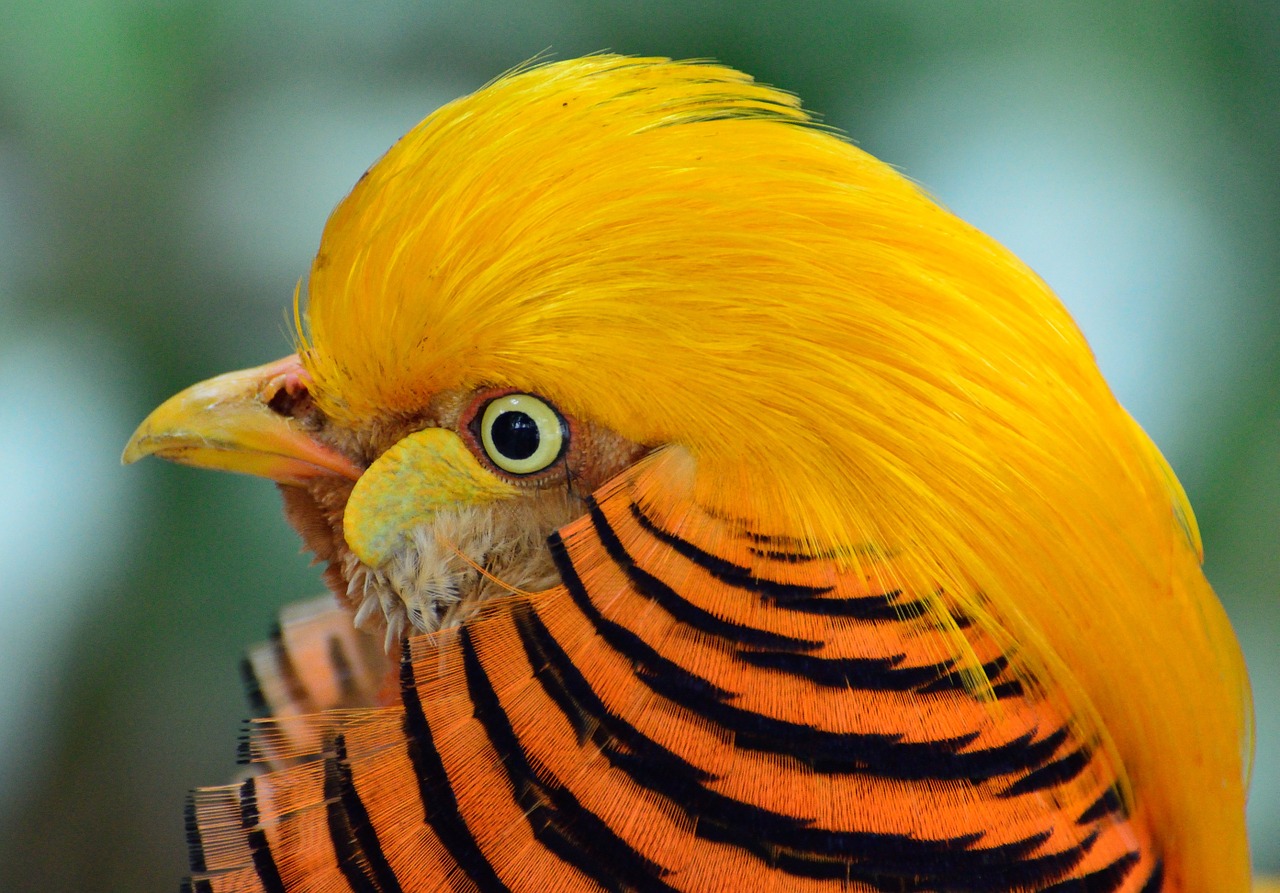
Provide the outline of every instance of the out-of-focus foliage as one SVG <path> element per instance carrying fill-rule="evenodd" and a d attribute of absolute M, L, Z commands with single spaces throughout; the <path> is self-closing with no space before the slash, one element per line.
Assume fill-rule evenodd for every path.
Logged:
<path fill-rule="evenodd" d="M 1258 693 L 1259 745 L 1252 813 L 1257 864 L 1280 870 L 1280 348 L 1280 8 L 1269 1 L 1177 4 L 964 4 L 511 2 L 347 5 L 22 0 L 0 7 L 0 560 L 0 890 L 172 890 L 184 869 L 181 811 L 185 789 L 231 776 L 237 720 L 247 713 L 235 669 L 241 649 L 266 631 L 279 604 L 320 590 L 264 482 L 203 474 L 157 463 L 122 470 L 113 465 L 130 428 L 160 399 L 198 378 L 287 352 L 286 308 L 330 208 L 381 150 L 438 104 L 545 50 L 561 58 L 597 50 L 715 58 L 793 91 L 864 147 L 901 167 L 964 216 L 1006 241 L 1053 283 L 1082 321 L 1117 392 L 1165 448 L 1200 513 L 1213 578 L 1243 637 Z"/>

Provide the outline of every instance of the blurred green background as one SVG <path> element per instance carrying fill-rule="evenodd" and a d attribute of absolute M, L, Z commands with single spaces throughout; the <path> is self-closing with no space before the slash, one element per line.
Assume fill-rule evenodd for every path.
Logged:
<path fill-rule="evenodd" d="M 1251 816 L 1257 866 L 1280 871 L 1280 177 L 1280 6 L 1272 0 L 1228 3 L 649 3 L 560 0 L 343 4 L 18 0 L 0 8 L 0 674 L 0 890 L 174 890 L 186 866 L 181 810 L 186 789 L 230 776 L 239 718 L 247 714 L 236 670 L 242 648 L 265 633 L 279 604 L 321 590 L 265 483 L 150 463 L 123 470 L 116 460 L 130 429 L 162 398 L 200 377 L 273 359 L 289 350 L 286 310 L 331 206 L 394 139 L 439 104 L 545 49 L 560 58 L 598 50 L 719 59 L 794 92 L 865 148 L 900 167 L 963 216 L 1002 239 L 1048 279 L 1080 319 L 1115 390 L 1165 450 L 1188 488 L 1203 525 L 1210 575 L 1231 612 L 1249 655 L 1258 701 L 1258 751 Z"/>

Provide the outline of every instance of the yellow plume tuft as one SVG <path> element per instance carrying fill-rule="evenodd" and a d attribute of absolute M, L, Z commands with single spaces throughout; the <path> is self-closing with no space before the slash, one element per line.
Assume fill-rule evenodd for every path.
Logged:
<path fill-rule="evenodd" d="M 1242 807 L 1249 704 L 1242 662 L 1225 615 L 1199 570 L 1195 521 L 1167 464 L 1109 392 L 1075 323 L 1043 283 L 1000 245 L 939 207 L 892 169 L 812 123 L 793 98 L 721 66 L 601 55 L 518 71 L 436 112 L 388 151 L 333 214 L 311 273 L 305 360 L 323 410 L 349 425 L 412 414 L 436 389 L 487 384 L 528 389 L 643 444 L 681 443 L 696 460 L 695 497 L 707 509 L 857 560 L 859 548 L 894 550 L 915 585 L 940 587 L 937 623 L 954 626 L 949 610 L 962 611 L 1017 646 L 1025 671 L 1060 689 L 1086 731 L 1117 751 L 1168 848 L 1170 878 L 1187 890 L 1246 890 L 1249 882 Z"/>

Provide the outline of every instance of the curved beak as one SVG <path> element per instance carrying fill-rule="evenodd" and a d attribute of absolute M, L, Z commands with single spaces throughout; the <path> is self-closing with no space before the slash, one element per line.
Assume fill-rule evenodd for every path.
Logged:
<path fill-rule="evenodd" d="M 309 379 L 296 354 L 263 366 L 224 374 L 194 385 L 165 401 L 142 422 L 125 447 L 121 461 L 127 465 L 149 455 L 192 466 L 257 475 L 288 485 L 300 485 L 320 475 L 339 476 L 356 480 L 363 470 L 342 454 L 316 440 L 297 420 L 277 409 L 305 395 Z"/>

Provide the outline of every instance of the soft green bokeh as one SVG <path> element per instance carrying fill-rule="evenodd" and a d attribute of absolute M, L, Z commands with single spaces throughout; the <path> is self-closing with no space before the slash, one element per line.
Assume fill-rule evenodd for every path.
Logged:
<path fill-rule="evenodd" d="M 173 890 L 185 868 L 181 810 L 186 789 L 231 776 L 238 720 L 247 713 L 235 667 L 244 646 L 265 633 L 279 604 L 320 591 L 268 484 L 152 463 L 122 470 L 113 464 L 133 424 L 165 396 L 196 379 L 287 353 L 287 307 L 329 209 L 389 143 L 438 104 L 545 50 L 560 58 L 597 50 L 718 59 L 800 94 L 807 105 L 1026 256 L 1077 312 L 1119 394 L 1162 444 L 1187 485 L 1203 525 L 1209 572 L 1241 631 L 1258 693 L 1259 756 L 1251 814 L 1258 865 L 1280 872 L 1280 261 L 1280 9 L 1272 2 L 1149 4 L 592 2 L 308 4 L 16 0 L 0 8 L 0 612 L 0 668 L 12 680 L 0 702 L 0 890 Z"/>

